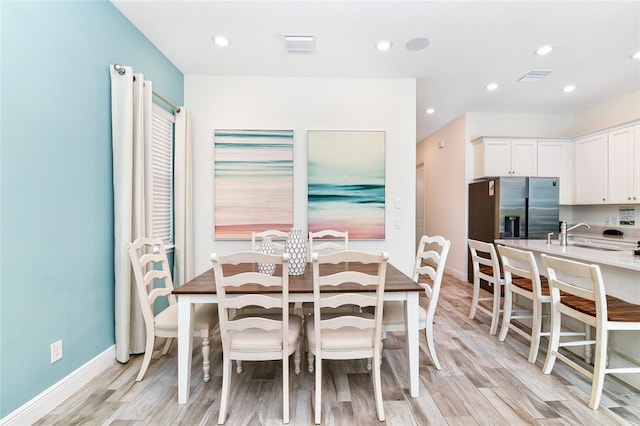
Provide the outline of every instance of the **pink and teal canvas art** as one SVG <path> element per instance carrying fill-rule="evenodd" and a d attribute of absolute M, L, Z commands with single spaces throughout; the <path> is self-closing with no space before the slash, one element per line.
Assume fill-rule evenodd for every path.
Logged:
<path fill-rule="evenodd" d="M 270 229 L 289 231 L 293 225 L 293 130 L 214 130 L 214 188 L 215 210 L 215 239 L 250 239 L 252 230 L 258 232 Z"/>
<path fill-rule="evenodd" d="M 326 229 L 349 232 L 349 239 L 385 239 L 385 131 L 308 131 L 308 231 L 315 232 Z"/>

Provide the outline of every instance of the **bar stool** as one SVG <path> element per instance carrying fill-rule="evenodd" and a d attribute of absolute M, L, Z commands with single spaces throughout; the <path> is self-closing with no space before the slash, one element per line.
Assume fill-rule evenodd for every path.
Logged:
<path fill-rule="evenodd" d="M 471 254 L 471 258 L 473 270 L 473 294 L 469 319 L 474 319 L 477 309 L 491 316 L 490 334 L 495 335 L 498 327 L 500 311 L 502 286 L 504 286 L 504 281 L 501 277 L 499 261 L 493 244 L 472 239 L 468 239 L 468 243 Z M 479 298 L 480 284 L 480 280 L 486 281 L 489 285 L 493 286 L 493 297 Z M 478 304 L 481 301 L 486 301 L 493 300 L 492 310 L 489 310 Z"/>
<path fill-rule="evenodd" d="M 503 317 L 499 340 L 505 341 L 509 329 L 513 330 L 530 341 L 528 361 L 535 364 L 539 348 L 540 338 L 544 336 L 549 336 L 550 332 L 542 332 L 542 320 L 543 316 L 542 309 L 543 304 L 551 304 L 551 299 L 548 281 L 545 277 L 540 276 L 534 256 L 532 252 L 504 246 L 497 246 L 501 257 L 505 278 L 505 296 Z M 532 310 L 512 316 L 514 293 L 532 301 Z M 511 322 L 512 319 L 520 319 L 522 318 L 532 318 L 531 333 Z M 563 336 L 585 336 L 585 332 L 563 332 Z"/>
<path fill-rule="evenodd" d="M 552 302 L 551 319 L 551 333 L 547 355 L 543 369 L 544 374 L 550 374 L 557 358 L 593 380 L 588 406 L 595 410 L 600 404 L 605 374 L 640 373 L 640 364 L 634 361 L 635 367 L 607 368 L 608 332 L 612 330 L 640 331 L 640 305 L 633 304 L 611 296 L 607 296 L 599 266 L 549 256 L 541 254 L 542 261 L 546 268 L 548 276 Z M 588 327 L 596 327 L 596 339 L 576 342 L 560 342 L 562 319 L 563 314 L 582 322 Z M 595 355 L 593 373 L 559 352 L 561 347 L 595 344 Z"/>

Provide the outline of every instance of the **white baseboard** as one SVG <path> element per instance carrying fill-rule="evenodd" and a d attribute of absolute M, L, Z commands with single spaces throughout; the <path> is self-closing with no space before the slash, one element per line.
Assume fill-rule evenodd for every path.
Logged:
<path fill-rule="evenodd" d="M 467 272 L 465 271 L 463 272 L 452 268 L 447 266 L 445 266 L 445 273 L 446 273 L 453 276 L 458 279 L 465 282 L 467 281 Z"/>
<path fill-rule="evenodd" d="M 59 404 L 73 394 L 103 371 L 117 363 L 116 358 L 115 344 L 76 370 L 17 409 L 2 419 L 0 419 L 0 425 L 28 425 L 32 424 L 44 416 Z"/>

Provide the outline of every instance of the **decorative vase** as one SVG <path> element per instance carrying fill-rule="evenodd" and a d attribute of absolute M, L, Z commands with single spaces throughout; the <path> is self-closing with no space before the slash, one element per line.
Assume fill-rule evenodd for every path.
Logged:
<path fill-rule="evenodd" d="M 261 253 L 266 254 L 275 255 L 276 251 L 274 246 L 269 236 L 264 236 L 262 243 L 258 246 L 257 251 Z M 276 264 L 266 264 L 258 263 L 258 268 L 259 272 L 265 274 L 269 275 L 273 275 L 276 268 Z"/>
<path fill-rule="evenodd" d="M 306 269 L 307 255 L 307 243 L 301 232 L 301 229 L 297 228 L 292 228 L 285 243 L 284 251 L 289 254 L 289 275 L 303 275 Z"/>

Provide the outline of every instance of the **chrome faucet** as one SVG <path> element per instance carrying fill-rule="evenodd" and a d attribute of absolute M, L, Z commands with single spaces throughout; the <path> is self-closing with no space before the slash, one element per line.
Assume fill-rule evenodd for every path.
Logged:
<path fill-rule="evenodd" d="M 562 221 L 560 225 L 560 245 L 562 246 L 566 246 L 567 244 L 567 233 L 581 226 L 586 226 L 589 230 L 591 226 L 586 223 L 579 223 L 567 229 L 567 223 L 566 221 Z"/>

